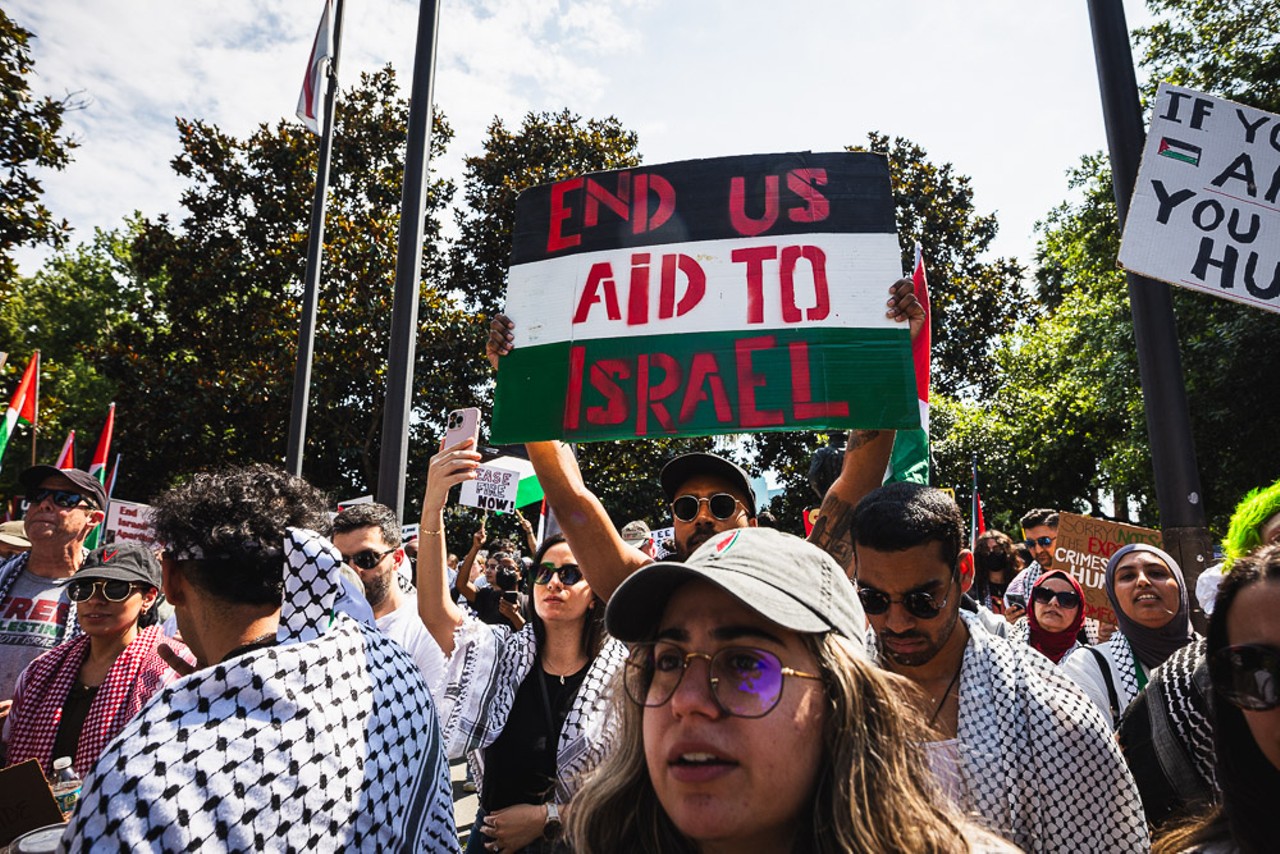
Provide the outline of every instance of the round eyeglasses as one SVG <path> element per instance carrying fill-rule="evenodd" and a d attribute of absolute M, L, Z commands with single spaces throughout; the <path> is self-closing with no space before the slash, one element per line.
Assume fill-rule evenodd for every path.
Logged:
<path fill-rule="evenodd" d="M 102 595 L 106 601 L 116 603 L 126 600 L 138 586 L 131 582 L 118 579 L 98 579 L 94 580 L 74 580 L 67 584 L 66 590 L 69 600 L 78 603 L 86 601 L 93 597 L 96 590 L 101 589 Z"/>
<path fill-rule="evenodd" d="M 678 520 L 684 522 L 691 522 L 696 518 L 703 502 L 707 503 L 711 514 L 716 520 L 724 521 L 734 517 L 738 512 L 737 507 L 742 503 L 739 499 L 727 493 L 718 493 L 709 497 L 702 497 L 691 495 L 682 495 L 675 499 L 671 505 L 673 516 Z"/>

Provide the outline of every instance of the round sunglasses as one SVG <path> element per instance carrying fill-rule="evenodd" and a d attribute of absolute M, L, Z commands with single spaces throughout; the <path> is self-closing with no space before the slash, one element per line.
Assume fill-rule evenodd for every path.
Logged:
<path fill-rule="evenodd" d="M 1070 609 L 1079 607 L 1081 603 L 1080 596 L 1073 591 L 1054 591 L 1043 587 L 1032 590 L 1032 599 L 1036 602 L 1043 604 L 1048 604 L 1056 600 L 1061 607 Z"/>
<path fill-rule="evenodd" d="M 352 555 L 342 555 L 343 561 L 361 570 L 368 571 L 373 569 L 389 554 L 395 551 L 399 547 L 392 547 L 382 551 L 377 551 L 373 549 L 367 549 Z"/>
<path fill-rule="evenodd" d="M 567 563 L 558 566 L 549 562 L 544 562 L 540 566 L 533 582 L 539 585 L 549 584 L 553 575 L 558 575 L 561 583 L 567 587 L 572 587 L 584 578 L 580 568 L 577 564 Z"/>
<path fill-rule="evenodd" d="M 126 600 L 137 589 L 142 586 L 132 582 L 116 579 L 98 579 L 96 580 L 72 580 L 66 587 L 68 598 L 77 603 L 86 601 L 93 597 L 95 591 L 100 589 L 103 597 L 106 601 L 116 603 Z"/>
<path fill-rule="evenodd" d="M 1265 711 L 1280 707 L 1280 649 L 1268 645 L 1247 644 L 1227 647 L 1218 651 L 1213 658 L 1211 668 L 1215 690 L 1225 700 L 1242 709 L 1252 711 Z"/>
<path fill-rule="evenodd" d="M 707 677 L 711 692 L 717 706 L 728 715 L 745 718 L 760 718 L 772 711 L 780 702 L 785 677 L 821 680 L 821 675 L 798 671 L 783 665 L 777 656 L 765 650 L 747 647 L 727 647 L 714 653 L 688 652 L 673 643 L 661 642 L 635 644 L 628 657 L 624 674 L 624 688 L 629 698 L 637 704 L 648 708 L 661 707 L 671 700 L 693 659 L 703 659 L 708 662 Z"/>
<path fill-rule="evenodd" d="M 930 593 L 923 591 L 908 592 L 900 598 L 895 599 L 880 591 L 860 585 L 855 581 L 856 589 L 865 613 L 878 616 L 886 613 L 892 604 L 899 603 L 915 618 L 927 620 L 936 618 L 948 604 L 949 597 L 944 597 L 940 602 Z M 946 590 L 950 590 L 950 582 Z"/>
<path fill-rule="evenodd" d="M 673 516 L 678 520 L 684 522 L 691 522 L 696 518 L 703 503 L 707 503 L 710 513 L 716 520 L 723 521 L 734 517 L 738 512 L 737 508 L 742 502 L 737 498 L 727 493 L 718 493 L 709 497 L 700 497 L 692 495 L 682 495 L 675 499 L 671 505 Z"/>

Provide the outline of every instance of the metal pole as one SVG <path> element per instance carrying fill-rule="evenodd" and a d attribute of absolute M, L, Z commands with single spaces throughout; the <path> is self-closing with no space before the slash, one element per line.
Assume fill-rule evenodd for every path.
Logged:
<path fill-rule="evenodd" d="M 1189 591 L 1195 590 L 1195 581 L 1212 559 L 1212 541 L 1207 530 L 1169 284 L 1127 273 L 1128 286 L 1149 439 L 1165 548 L 1181 564 Z M 1088 0 L 1119 221 L 1123 228 L 1136 179 L 1145 135 L 1128 31 L 1121 0 Z"/>
<path fill-rule="evenodd" d="M 292 475 L 301 476 L 308 410 L 311 372 L 324 242 L 324 227 L 334 125 L 335 98 L 338 87 L 338 73 L 344 4 L 344 0 L 336 0 L 334 18 L 334 55 L 328 71 L 329 84 L 324 103 L 324 131 L 321 138 L 307 252 L 296 367 L 288 441 L 286 468 Z"/>
<path fill-rule="evenodd" d="M 438 4 L 433 0 L 421 0 L 411 96 L 405 171 L 402 192 L 401 215 L 389 355 L 389 369 L 384 408 L 380 461 L 376 495 L 379 502 L 392 508 L 398 518 L 403 518 L 404 477 L 407 464 L 409 418 L 411 410 L 413 368 L 415 360 L 419 290 L 432 119 L 434 65 L 439 16 Z"/>

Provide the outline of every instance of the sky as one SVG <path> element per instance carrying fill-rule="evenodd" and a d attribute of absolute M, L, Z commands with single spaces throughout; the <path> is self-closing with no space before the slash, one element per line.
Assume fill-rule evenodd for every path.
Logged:
<path fill-rule="evenodd" d="M 1086 0 L 529 0 L 441 0 L 434 98 L 457 132 L 447 155 L 432 164 L 433 171 L 459 180 L 463 156 L 480 153 L 486 129 L 495 116 L 516 127 L 527 112 L 570 109 L 584 116 L 615 116 L 638 135 L 646 164 L 706 157 L 801 150 L 829 151 L 864 142 L 870 130 L 908 138 L 926 148 L 930 159 L 971 177 L 977 211 L 996 213 L 1001 228 L 992 253 L 1032 261 L 1036 221 L 1069 196 L 1065 174 L 1085 154 L 1106 147 Z M 35 94 L 74 97 L 86 105 L 66 116 L 66 126 L 80 144 L 66 170 L 42 173 L 47 207 L 73 225 L 73 241 L 91 240 L 94 228 L 116 228 L 130 212 L 180 217 L 183 182 L 168 165 L 179 149 L 174 117 L 203 119 L 238 137 L 293 115 L 312 40 L 323 6 L 321 0 L 110 0 L 11 0 L 4 5 L 16 22 L 34 32 Z M 392 63 L 407 96 L 411 81 L 419 4 L 405 0 L 346 0 L 340 85 L 349 87 L 361 73 Z M 1140 0 L 1124 0 L 1129 29 L 1151 22 Z M 23 273 L 34 273 L 49 251 L 35 248 L 17 254 Z"/>

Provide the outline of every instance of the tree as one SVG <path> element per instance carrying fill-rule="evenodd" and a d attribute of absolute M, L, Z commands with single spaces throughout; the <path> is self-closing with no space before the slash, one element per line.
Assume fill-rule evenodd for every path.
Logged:
<path fill-rule="evenodd" d="M 40 200 L 43 189 L 32 168 L 63 169 L 79 143 L 62 132 L 63 114 L 79 105 L 71 96 L 61 102 L 48 97 L 36 99 L 32 96 L 29 78 L 35 70 L 29 44 L 33 35 L 0 10 L 0 282 L 10 283 L 17 272 L 11 253 L 16 247 L 40 243 L 61 246 L 69 229 L 65 221 L 57 221 Z"/>

